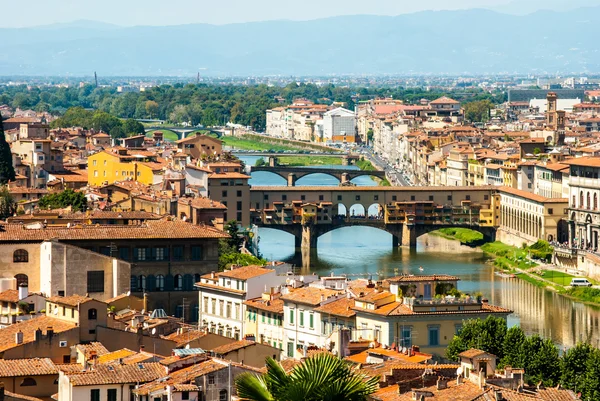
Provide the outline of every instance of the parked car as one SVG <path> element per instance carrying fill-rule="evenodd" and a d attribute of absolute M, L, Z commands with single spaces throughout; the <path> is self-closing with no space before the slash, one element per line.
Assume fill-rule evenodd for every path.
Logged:
<path fill-rule="evenodd" d="M 570 286 L 579 286 L 590 287 L 593 285 L 587 279 L 583 278 L 573 278 L 571 281 Z"/>

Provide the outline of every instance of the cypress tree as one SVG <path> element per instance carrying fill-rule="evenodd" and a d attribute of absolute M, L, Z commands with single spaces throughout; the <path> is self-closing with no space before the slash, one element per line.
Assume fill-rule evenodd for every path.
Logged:
<path fill-rule="evenodd" d="M 15 179 L 15 173 L 14 168 L 12 164 L 12 158 L 10 146 L 6 141 L 6 140 L 0 117 L 0 185 L 4 185 L 11 181 Z"/>

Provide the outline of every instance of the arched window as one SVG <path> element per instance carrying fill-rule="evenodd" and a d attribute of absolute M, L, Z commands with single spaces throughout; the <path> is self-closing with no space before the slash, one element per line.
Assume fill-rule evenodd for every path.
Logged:
<path fill-rule="evenodd" d="M 577 207 L 576 202 L 576 197 L 574 194 L 572 197 L 572 207 L 575 208 Z"/>
<path fill-rule="evenodd" d="M 178 274 L 174 276 L 174 290 L 183 290 L 183 276 L 179 274 Z"/>
<path fill-rule="evenodd" d="M 91 320 L 97 320 L 97 309 L 93 308 L 92 308 L 88 310 L 88 319 Z"/>
<path fill-rule="evenodd" d="M 587 192 L 587 208 L 588 210 L 591 209 L 591 197 L 589 192 Z"/>
<path fill-rule="evenodd" d="M 579 206 L 580 208 L 584 208 L 584 196 L 583 191 L 580 191 L 580 197 Z"/>
<path fill-rule="evenodd" d="M 146 289 L 146 276 L 142 275 L 139 276 L 138 286 L 138 290 L 141 291 L 145 291 Z"/>
<path fill-rule="evenodd" d="M 27 378 L 24 378 L 20 385 L 21 387 L 36 386 L 37 384 L 37 383 L 34 378 L 29 377 L 25 377 Z"/>
<path fill-rule="evenodd" d="M 220 390 L 219 395 L 219 401 L 227 401 L 227 394 L 228 396 L 227 390 Z"/>
<path fill-rule="evenodd" d="M 27 286 L 28 288 L 28 276 L 25 274 L 18 274 L 13 277 L 16 279 L 17 288 L 21 286 Z"/>
<path fill-rule="evenodd" d="M 593 198 L 593 210 L 597 210 L 598 208 L 598 198 L 597 193 L 594 193 Z"/>
<path fill-rule="evenodd" d="M 165 279 L 164 275 L 157 275 L 156 278 L 156 290 L 159 291 L 163 291 L 164 289 L 165 283 Z"/>
<path fill-rule="evenodd" d="M 18 249 L 14 251 L 13 256 L 13 262 L 16 263 L 27 263 L 28 261 L 28 251 L 27 251 L 23 249 Z"/>

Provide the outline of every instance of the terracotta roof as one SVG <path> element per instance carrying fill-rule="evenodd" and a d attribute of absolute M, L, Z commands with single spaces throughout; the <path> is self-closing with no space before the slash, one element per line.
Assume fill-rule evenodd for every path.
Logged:
<path fill-rule="evenodd" d="M 520 197 L 526 199 L 540 203 L 568 203 L 568 198 L 547 198 L 540 195 L 525 191 L 510 187 L 503 186 L 498 189 L 502 193 L 506 193 Z"/>
<path fill-rule="evenodd" d="M 31 359 L 12 359 L 10 360 L 0 359 L 0 378 L 5 377 L 30 376 L 53 375 L 58 375 L 58 369 L 50 358 L 33 358 Z"/>
<path fill-rule="evenodd" d="M 257 309 L 275 313 L 282 314 L 283 312 L 283 304 L 284 306 L 283 300 L 279 299 L 279 298 L 271 300 L 265 300 L 261 298 L 256 298 L 254 299 L 248 300 L 243 303 L 250 307 Z"/>
<path fill-rule="evenodd" d="M 469 358 L 473 358 L 483 354 L 485 354 L 488 352 L 484 351 L 478 349 L 472 348 L 470 349 L 465 351 L 459 354 L 458 355 L 462 357 Z"/>
<path fill-rule="evenodd" d="M 188 344 L 190 342 L 202 337 L 206 335 L 203 331 L 195 330 L 189 330 L 182 333 L 174 332 L 169 335 L 161 337 L 168 340 L 174 341 L 178 347 Z"/>
<path fill-rule="evenodd" d="M 416 315 L 437 315 L 476 314 L 480 314 L 499 313 L 508 314 L 512 313 L 512 310 L 489 304 L 483 303 L 480 310 L 464 310 L 446 311 L 416 312 L 411 309 L 405 305 L 401 305 L 398 307 L 393 309 L 389 314 L 391 316 Z"/>
<path fill-rule="evenodd" d="M 194 198 L 180 198 L 178 203 L 192 206 L 193 208 L 200 209 L 221 209 L 225 210 L 228 208 L 220 202 L 204 197 L 196 197 Z"/>
<path fill-rule="evenodd" d="M 600 167 L 600 157 L 579 157 L 581 158 L 576 158 L 568 160 L 563 162 L 564 164 L 581 166 L 588 167 Z"/>
<path fill-rule="evenodd" d="M 223 355 L 237 350 L 243 348 L 257 344 L 253 341 L 249 340 L 238 340 L 240 341 L 235 341 L 231 343 L 222 345 L 211 349 L 210 351 L 218 355 Z"/>
<path fill-rule="evenodd" d="M 53 303 L 62 304 L 70 306 L 77 306 L 80 304 L 84 304 L 95 299 L 79 295 L 72 295 L 70 296 L 63 297 L 61 296 L 55 296 L 47 298 L 47 301 Z M 97 302 L 102 302 L 101 300 Z"/>
<path fill-rule="evenodd" d="M 164 367 L 158 363 L 141 363 L 143 364 L 126 365 L 114 364 L 96 365 L 93 370 L 76 373 L 64 373 L 69 377 L 70 381 L 73 386 L 85 386 L 109 384 L 134 384 L 143 383 L 155 380 L 165 375 L 166 371 Z"/>
<path fill-rule="evenodd" d="M 344 317 L 352 317 L 356 314 L 352 309 L 354 306 L 354 299 L 345 297 L 339 299 L 332 302 L 327 303 L 314 309 L 314 310 L 319 312 L 323 314 Z"/>
<path fill-rule="evenodd" d="M 101 356 L 106 354 L 110 352 L 106 349 L 102 343 L 98 342 L 91 342 L 93 343 L 85 344 L 77 344 L 76 349 L 82 352 L 86 358 L 90 356 L 91 353 L 95 353 L 96 356 Z"/>
<path fill-rule="evenodd" d="M 103 364 L 113 362 L 126 357 L 137 354 L 138 352 L 125 348 L 119 350 L 107 353 L 99 356 L 97 360 L 98 364 Z"/>
<path fill-rule="evenodd" d="M 460 104 L 459 102 L 453 99 L 446 96 L 443 96 L 439 98 L 430 102 L 430 104 Z"/>
<path fill-rule="evenodd" d="M 20 401 L 18 400 L 27 401 L 43 401 L 42 399 L 30 396 L 22 395 L 23 394 L 18 394 L 5 390 L 4 391 L 5 399 L 8 401 Z"/>
<path fill-rule="evenodd" d="M 43 315 L 38 317 L 13 324 L 5 328 L 0 330 L 0 352 L 2 352 L 21 345 L 15 343 L 15 334 L 20 331 L 23 333 L 23 344 L 33 342 L 36 329 L 41 329 L 45 336 L 47 327 L 52 327 L 54 333 L 58 333 L 70 330 L 77 327 L 75 323 L 68 322 Z"/>
<path fill-rule="evenodd" d="M 65 372 L 73 373 L 74 372 L 82 372 L 84 367 L 80 364 L 74 363 L 70 363 L 68 364 L 55 364 L 58 369 L 59 370 Z"/>
<path fill-rule="evenodd" d="M 416 275 L 408 275 L 404 276 L 398 276 L 386 279 L 389 282 L 417 282 L 440 281 L 456 281 L 461 279 L 455 276 L 445 275 L 424 275 L 420 276 Z"/>
<path fill-rule="evenodd" d="M 252 178 L 248 175 L 240 173 L 234 172 L 223 172 L 219 173 L 212 173 L 209 175 L 209 179 L 220 179 L 224 178 L 233 179 L 248 179 Z"/>
<path fill-rule="evenodd" d="M 229 236 L 224 232 L 212 227 L 200 225 L 194 225 L 180 221 L 155 220 L 157 221 L 148 221 L 141 225 L 111 225 L 77 226 L 69 228 L 59 227 L 49 227 L 38 229 L 28 229 L 21 224 L 7 224 L 0 226 L 0 242 L 43 241 L 50 239 L 67 240 L 85 240 L 102 238 L 113 239 L 159 239 L 170 238 L 174 239 L 193 238 L 225 238 Z"/>
<path fill-rule="evenodd" d="M 329 289 L 325 289 L 313 287 L 303 287 L 289 293 L 281 296 L 282 300 L 290 302 L 316 306 L 320 304 L 322 301 L 327 299 L 331 297 L 335 297 L 342 292 L 334 290 Z"/>
<path fill-rule="evenodd" d="M 240 280 L 246 280 L 274 272 L 275 271 L 261 266 L 251 265 L 249 266 L 244 266 L 224 271 L 219 273 L 219 276 L 224 277 L 232 278 Z"/>
<path fill-rule="evenodd" d="M 0 302 L 6 302 L 17 303 L 19 300 L 19 295 L 18 290 L 14 290 L 10 289 L 4 291 L 0 293 Z"/>
<path fill-rule="evenodd" d="M 472 401 L 478 399 L 486 393 L 490 391 L 489 389 L 482 389 L 477 385 L 468 380 L 464 381 L 460 384 L 456 384 L 456 380 L 447 380 L 447 387 L 442 389 L 438 390 L 436 385 L 422 388 L 414 389 L 426 395 L 425 400 L 430 401 Z M 395 384 L 387 387 L 383 387 L 370 396 L 372 399 L 378 401 L 410 401 L 414 400 L 413 395 L 413 391 L 407 391 L 401 394 L 399 392 L 399 385 Z"/>

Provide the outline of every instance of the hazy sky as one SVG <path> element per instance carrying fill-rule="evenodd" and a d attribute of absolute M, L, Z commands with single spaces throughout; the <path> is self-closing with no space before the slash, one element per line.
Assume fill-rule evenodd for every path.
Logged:
<path fill-rule="evenodd" d="M 505 12 L 522 14 L 546 8 L 558 10 L 580 6 L 600 4 L 600 0 L 455 0 L 451 2 L 444 0 L 415 1 L 411 0 L 233 0 L 63 0 L 0 0 L 0 8 L 5 17 L 0 20 L 0 27 L 19 27 L 41 25 L 85 19 L 106 22 L 125 26 L 138 25 L 171 25 L 193 23 L 207 23 L 218 24 L 279 19 L 305 20 L 339 15 L 360 14 L 395 15 L 425 10 L 439 10 L 473 8 L 489 8 Z"/>

